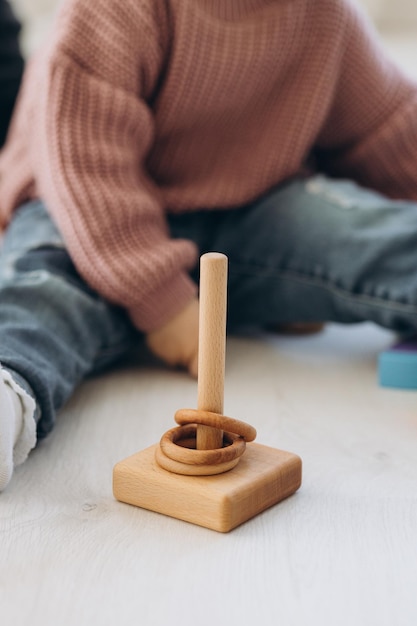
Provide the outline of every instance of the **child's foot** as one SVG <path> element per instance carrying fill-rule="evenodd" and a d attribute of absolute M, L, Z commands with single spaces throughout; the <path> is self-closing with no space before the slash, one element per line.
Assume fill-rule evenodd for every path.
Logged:
<path fill-rule="evenodd" d="M 4 489 L 11 479 L 14 467 L 22 463 L 27 457 L 30 451 L 36 445 L 36 426 L 34 418 L 35 402 L 13 379 L 9 372 L 0 368 L 0 492 Z"/>

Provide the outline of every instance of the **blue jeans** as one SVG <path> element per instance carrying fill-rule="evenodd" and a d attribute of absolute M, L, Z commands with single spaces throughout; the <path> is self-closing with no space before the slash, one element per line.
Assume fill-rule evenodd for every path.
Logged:
<path fill-rule="evenodd" d="M 229 258 L 228 330 L 244 325 L 266 326 L 280 322 L 305 321 L 330 321 L 353 323 L 369 320 L 389 329 L 410 334 L 417 332 L 417 203 L 394 201 L 347 181 L 338 181 L 316 176 L 309 179 L 297 179 L 284 184 L 256 202 L 236 210 L 202 211 L 169 217 L 171 236 L 194 240 L 201 252 L 223 251 Z M 124 356 L 134 343 L 142 339 L 123 310 L 109 303 L 87 286 L 78 274 L 65 248 L 61 237 L 41 202 L 33 201 L 22 206 L 16 211 L 4 237 L 0 268 L 0 361 L 37 401 L 38 438 L 45 436 L 53 426 L 56 413 L 83 379 Z M 191 277 L 198 281 L 197 265 Z"/>

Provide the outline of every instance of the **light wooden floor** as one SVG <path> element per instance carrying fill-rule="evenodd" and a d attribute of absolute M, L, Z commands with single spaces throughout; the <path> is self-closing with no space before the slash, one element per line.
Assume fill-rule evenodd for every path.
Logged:
<path fill-rule="evenodd" d="M 172 425 L 175 409 L 196 404 L 196 384 L 180 373 L 130 365 L 87 382 L 63 411 L 53 435 L 36 450 L 26 464 L 17 471 L 10 488 L 0 497 L 0 622 L 6 626 L 79 626 L 125 624 L 192 626 L 218 624 L 381 626 L 415 625 L 417 617 L 417 394 L 378 388 L 376 380 L 376 354 L 391 342 L 392 336 L 367 324 L 350 328 L 330 326 L 319 336 L 302 338 L 264 336 L 233 338 L 228 341 L 225 413 L 253 423 L 258 429 L 258 442 L 299 453 L 304 463 L 303 487 L 294 496 L 225 535 L 114 501 L 111 488 L 112 467 L 117 461 L 153 443 Z"/>
<path fill-rule="evenodd" d="M 417 393 L 378 388 L 376 377 L 376 355 L 392 341 L 392 336 L 367 324 L 349 328 L 330 326 L 319 336 L 302 338 L 264 336 L 233 338 L 228 341 L 225 413 L 256 425 L 259 443 L 299 453 L 304 463 L 303 485 L 296 495 L 226 535 L 115 502 L 111 488 L 112 467 L 117 461 L 158 441 L 162 433 L 172 425 L 175 409 L 196 404 L 196 384 L 180 373 L 131 364 L 86 383 L 62 412 L 53 435 L 34 452 L 27 463 L 17 471 L 10 488 L 0 496 L 0 623 L 5 626 L 127 626 L 211 626 L 215 624 L 275 626 L 415 626 L 417 619 Z M 413 41 L 392 37 L 387 44 L 409 72 L 417 74 L 417 48 Z"/>

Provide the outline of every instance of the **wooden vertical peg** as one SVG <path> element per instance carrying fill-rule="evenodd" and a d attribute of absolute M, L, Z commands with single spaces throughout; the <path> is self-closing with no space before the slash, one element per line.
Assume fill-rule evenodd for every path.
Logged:
<path fill-rule="evenodd" d="M 223 414 L 224 394 L 225 358 L 226 334 L 227 291 L 227 258 L 224 254 L 216 253 L 203 254 L 200 263 L 200 296 L 198 379 L 198 410 L 209 411 L 219 414 Z M 196 435 L 196 448 L 202 450 L 222 448 L 223 434 L 221 430 L 199 424 Z"/>

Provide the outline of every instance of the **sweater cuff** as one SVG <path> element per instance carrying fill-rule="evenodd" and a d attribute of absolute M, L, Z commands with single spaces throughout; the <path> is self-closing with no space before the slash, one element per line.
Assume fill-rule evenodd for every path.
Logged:
<path fill-rule="evenodd" d="M 198 290 L 197 286 L 186 273 L 181 273 L 156 293 L 150 295 L 145 302 L 143 301 L 136 307 L 129 309 L 128 313 L 134 325 L 140 330 L 146 333 L 159 329 L 181 311 L 197 294 Z"/>

